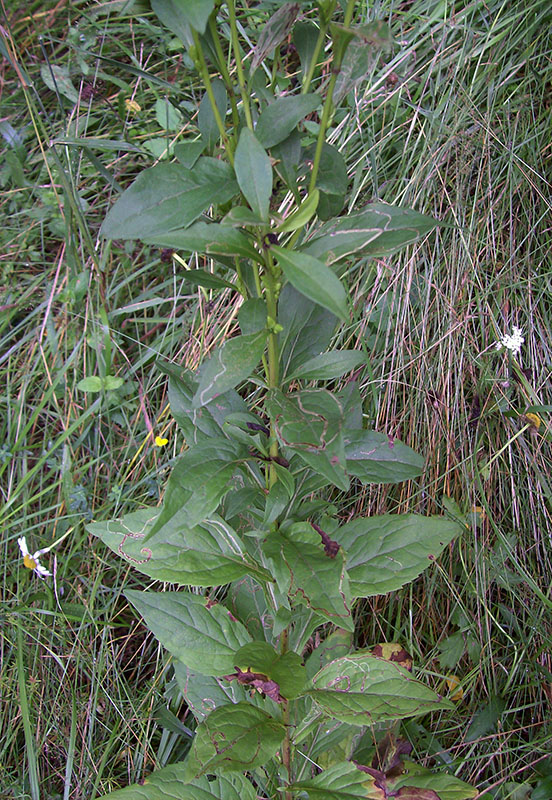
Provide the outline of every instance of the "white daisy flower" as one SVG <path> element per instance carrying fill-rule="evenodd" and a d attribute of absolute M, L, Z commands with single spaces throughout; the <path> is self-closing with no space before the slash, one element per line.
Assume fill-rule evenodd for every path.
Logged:
<path fill-rule="evenodd" d="M 32 569 L 41 579 L 52 575 L 45 567 L 43 567 L 40 563 L 39 559 L 41 555 L 49 550 L 50 548 L 39 550 L 32 554 L 28 550 L 25 536 L 18 538 L 18 544 L 23 558 L 24 566 L 29 569 Z"/>
<path fill-rule="evenodd" d="M 515 326 L 512 329 L 512 335 L 505 334 L 495 346 L 497 350 L 501 350 L 503 348 L 510 350 L 514 356 L 518 356 L 521 350 L 521 345 L 525 342 L 524 337 L 522 334 L 522 329 Z"/>

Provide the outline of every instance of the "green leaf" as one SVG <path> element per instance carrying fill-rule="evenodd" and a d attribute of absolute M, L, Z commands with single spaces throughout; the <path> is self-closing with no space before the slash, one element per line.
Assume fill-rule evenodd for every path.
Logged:
<path fill-rule="evenodd" d="M 303 201 L 299 207 L 289 216 L 284 219 L 277 229 L 278 233 L 294 231 L 305 226 L 315 214 L 319 201 L 320 193 L 318 189 L 314 189 Z"/>
<path fill-rule="evenodd" d="M 200 103 L 199 108 L 197 123 L 207 150 L 211 152 L 218 142 L 220 138 L 220 133 L 207 92 L 205 92 Z M 227 110 L 227 95 L 226 88 L 222 80 L 216 78 L 211 81 L 211 85 L 215 99 L 215 103 L 222 121 L 224 122 Z"/>
<path fill-rule="evenodd" d="M 311 21 L 298 21 L 295 25 L 293 31 L 293 40 L 300 58 L 302 74 L 306 76 L 316 50 L 316 46 L 318 38 L 320 32 L 318 26 Z"/>
<path fill-rule="evenodd" d="M 125 596 L 144 618 L 146 624 L 163 646 L 174 656 L 193 670 L 197 670 L 208 676 L 222 676 L 233 672 L 235 665 L 235 651 L 252 639 L 242 624 L 235 619 L 223 605 L 211 602 L 204 597 L 186 592 L 160 592 L 125 590 Z"/>
<path fill-rule="evenodd" d="M 278 98 L 262 111 L 255 127 L 255 135 L 264 148 L 269 148 L 285 140 L 301 120 L 321 105 L 321 98 L 315 94 L 304 94 L 302 95 L 290 95 Z"/>
<path fill-rule="evenodd" d="M 501 718 L 506 708 L 506 701 L 501 697 L 493 695 L 488 703 L 475 713 L 468 728 L 465 738 L 466 742 L 472 742 L 476 741 L 481 737 L 496 732 L 498 722 Z"/>
<path fill-rule="evenodd" d="M 398 441 L 394 440 L 385 434 L 367 430 L 357 431 L 346 430 L 344 434 L 344 439 L 348 473 L 358 478 L 364 483 L 395 483 L 411 479 L 420 475 L 424 467 L 424 458 L 409 447 Z"/>
<path fill-rule="evenodd" d="M 225 225 L 199 221 L 185 228 L 177 228 L 160 234 L 144 235 L 139 238 L 150 244 L 191 252 L 197 252 L 212 255 L 234 255 L 259 261 L 260 256 L 251 243 L 248 237 L 236 229 Z"/>
<path fill-rule="evenodd" d="M 334 334 L 337 323 L 336 317 L 325 309 L 311 301 L 288 283 L 284 287 L 280 294 L 278 306 L 278 321 L 284 328 L 279 336 L 281 372 L 284 377 L 291 373 L 308 360 L 326 350 Z"/>
<path fill-rule="evenodd" d="M 162 510 L 153 526 L 144 538 L 144 543 L 164 528 L 164 536 L 169 536 L 171 530 L 177 530 L 183 527 L 192 528 L 212 514 L 217 508 L 222 498 L 230 487 L 229 483 L 239 462 L 248 456 L 247 450 L 240 445 L 222 436 L 218 436 L 192 446 L 179 459 L 170 476 L 166 490 Z"/>
<path fill-rule="evenodd" d="M 160 164 L 143 171 L 129 188 L 125 190 L 107 214 L 100 231 L 103 238 L 120 239 L 135 239 L 163 235 L 172 230 L 188 226 L 213 204 L 228 202 L 239 190 L 230 166 L 221 160 L 201 156 L 192 170 L 175 163 Z"/>
<path fill-rule="evenodd" d="M 415 794 L 416 789 L 433 793 L 440 800 L 469 800 L 479 795 L 478 790 L 453 775 L 446 772 L 439 773 L 428 769 L 414 762 L 406 760 L 403 763 L 404 773 L 387 783 L 392 785 L 392 791 L 397 793 L 399 800 L 403 797 L 407 800 L 417 800 L 417 798 L 433 800 L 432 794 Z"/>
<path fill-rule="evenodd" d="M 270 680 L 275 681 L 278 685 L 280 694 L 287 699 L 293 699 L 297 697 L 303 692 L 307 679 L 306 672 L 299 654 L 289 651 L 282 654 L 276 651 L 272 645 L 261 641 L 256 641 L 245 644 L 234 655 L 234 665 L 243 672 L 249 671 L 265 675 Z"/>
<path fill-rule="evenodd" d="M 348 185 L 348 179 L 346 165 L 343 155 L 334 146 L 324 143 L 316 183 L 317 187 L 328 195 L 336 195 L 342 197 L 346 193 Z M 314 158 L 315 146 L 313 145 L 307 151 L 307 157 L 309 160 Z"/>
<path fill-rule="evenodd" d="M 301 252 L 323 260 L 327 266 L 354 253 L 375 257 L 384 257 L 421 238 L 439 224 L 436 220 L 412 210 L 393 206 L 380 202 L 367 205 L 362 211 L 332 220 L 322 225 L 302 247 Z"/>
<path fill-rule="evenodd" d="M 334 536 L 347 553 L 347 567 L 353 596 L 362 597 L 388 593 L 413 580 L 436 559 L 448 544 L 462 533 L 462 526 L 443 517 L 428 517 L 413 514 L 393 515 L 388 514 L 356 519 L 339 528 Z"/>
<path fill-rule="evenodd" d="M 204 143 L 201 141 L 185 141 L 174 144 L 174 154 L 180 163 L 185 167 L 191 170 L 204 150 Z"/>
<path fill-rule="evenodd" d="M 290 190 L 299 198 L 297 184 L 302 151 L 301 142 L 301 137 L 297 128 L 282 142 L 271 148 L 271 154 L 276 161 L 275 168 L 278 174 Z"/>
<path fill-rule="evenodd" d="M 68 67 L 51 64 L 43 64 L 40 69 L 41 78 L 49 89 L 64 96 L 72 103 L 78 103 L 79 99 L 79 93 L 73 84 L 69 75 Z"/>
<path fill-rule="evenodd" d="M 223 679 L 205 675 L 191 670 L 180 662 L 175 660 L 172 664 L 176 681 L 187 705 L 197 721 L 202 721 L 216 708 L 240 702 L 251 702 L 259 707 L 265 703 L 260 696 L 249 697 L 249 693 L 235 681 L 230 682 Z"/>
<path fill-rule="evenodd" d="M 286 382 L 299 378 L 303 380 L 330 380 L 339 377 L 361 365 L 366 363 L 366 356 L 363 351 L 349 350 L 333 350 L 314 357 L 297 367 L 291 376 L 286 377 Z"/>
<path fill-rule="evenodd" d="M 268 220 L 269 203 L 272 191 L 272 169 L 270 160 L 264 149 L 252 132 L 245 127 L 241 132 L 235 155 L 234 167 L 238 184 L 252 211 L 264 220 Z"/>
<path fill-rule="evenodd" d="M 89 524 L 86 529 L 93 535 L 97 536 L 111 549 L 141 572 L 155 579 L 178 584 L 208 587 L 226 583 L 250 573 L 259 581 L 272 581 L 270 574 L 249 556 L 235 531 L 217 515 L 194 528 L 187 528 L 184 519 L 180 527 L 167 526 L 161 530 L 144 547 L 144 539 L 159 514 L 159 508 L 146 508 L 117 520 Z"/>
<path fill-rule="evenodd" d="M 98 376 L 89 376 L 79 381 L 77 385 L 77 389 L 84 392 L 96 393 L 101 391 L 103 387 L 102 379 Z"/>
<path fill-rule="evenodd" d="M 204 269 L 191 269 L 184 272 L 182 276 L 183 280 L 188 282 L 195 286 L 202 286 L 211 289 L 219 289 L 228 288 L 235 290 L 235 286 L 229 282 Z"/>
<path fill-rule="evenodd" d="M 153 0 L 152 7 L 155 13 L 168 28 L 178 36 L 180 28 L 173 27 L 175 16 L 178 21 L 179 25 L 185 24 L 196 30 L 200 35 L 204 33 L 210 15 L 214 8 L 214 0 Z"/>
<path fill-rule="evenodd" d="M 272 571 L 282 593 L 293 598 L 326 619 L 348 630 L 354 630 L 354 623 L 352 619 L 349 587 L 344 567 L 344 555 L 341 548 L 334 558 L 328 557 L 320 543 L 320 536 L 312 529 L 312 535 L 307 534 L 306 525 L 300 530 L 295 525 L 293 532 L 286 536 L 278 532 L 272 533 L 268 536 L 263 545 L 263 551 L 272 563 Z"/>
<path fill-rule="evenodd" d="M 247 412 L 247 406 L 241 397 L 233 390 L 229 390 L 199 409 L 193 407 L 193 400 L 198 384 L 195 373 L 180 367 L 162 361 L 157 364 L 159 369 L 170 377 L 168 394 L 172 415 L 182 430 L 189 445 L 220 434 L 227 416 L 231 413 L 239 412 L 243 413 Z"/>
<path fill-rule="evenodd" d="M 287 279 L 297 290 L 307 297 L 330 311 L 343 321 L 347 322 L 349 318 L 346 292 L 340 281 L 331 270 L 316 258 L 277 246 L 272 246 L 271 249 Z"/>
<path fill-rule="evenodd" d="M 454 709 L 454 704 L 447 700 L 413 677 L 411 673 L 396 663 L 377 658 L 367 653 L 359 652 L 335 660 L 320 670 L 312 680 L 314 688 L 308 692 L 317 705 L 330 715 L 344 722 L 361 726 L 410 717 L 442 709 Z"/>
<path fill-rule="evenodd" d="M 305 664 L 308 676 L 311 678 L 324 666 L 337 658 L 343 657 L 349 653 L 353 644 L 353 636 L 351 632 L 341 629 L 337 629 L 328 635 L 312 652 L 308 657 Z"/>
<path fill-rule="evenodd" d="M 312 389 L 294 393 L 287 396 L 277 390 L 272 390 L 267 397 L 266 408 L 274 424 L 276 435 L 282 446 L 291 448 L 311 467 L 337 486 L 345 491 L 349 489 L 349 481 L 345 471 L 346 460 L 341 429 L 343 422 L 343 409 L 337 397 L 325 389 Z"/>
<path fill-rule="evenodd" d="M 349 761 L 345 761 L 328 768 L 317 775 L 313 778 L 290 785 L 290 789 L 296 792 L 307 792 L 309 798 L 320 798 L 320 800 L 353 800 L 353 798 L 366 798 L 366 785 L 367 775 Z"/>
<path fill-rule="evenodd" d="M 265 301 L 261 298 L 252 298 L 245 301 L 240 307 L 238 313 L 238 319 L 242 333 L 246 335 L 253 334 L 265 329 L 267 325 L 267 311 Z"/>
<path fill-rule="evenodd" d="M 245 702 L 215 709 L 198 727 L 191 751 L 186 762 L 188 780 L 207 773 L 251 770 L 266 763 L 276 754 L 285 736 L 285 726 L 260 709 Z"/>
<path fill-rule="evenodd" d="M 235 775 L 229 776 L 217 775 L 212 780 L 202 777 L 195 779 L 190 782 L 186 782 L 187 762 L 180 762 L 154 772 L 147 776 L 141 784 L 135 784 L 124 789 L 115 791 L 106 796 L 111 800 L 176 800 L 212 800 L 216 797 L 220 800 L 256 800 L 256 791 L 252 784 L 243 775 Z"/>
<path fill-rule="evenodd" d="M 267 333 L 263 330 L 257 333 L 238 336 L 226 341 L 222 347 L 218 348 L 205 365 L 193 401 L 195 407 L 203 406 L 219 395 L 234 387 L 249 377 L 260 361 L 264 352 Z"/>
<path fill-rule="evenodd" d="M 183 124 L 183 117 L 182 112 L 177 109 L 167 98 L 159 98 L 156 102 L 154 107 L 156 120 L 162 129 L 173 131 L 179 130 Z"/>

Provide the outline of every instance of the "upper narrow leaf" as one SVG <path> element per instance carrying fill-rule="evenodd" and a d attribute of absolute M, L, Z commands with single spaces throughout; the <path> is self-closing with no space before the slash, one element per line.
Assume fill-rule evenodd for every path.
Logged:
<path fill-rule="evenodd" d="M 241 132 L 235 155 L 234 167 L 238 184 L 253 212 L 259 215 L 261 219 L 268 220 L 269 201 L 272 191 L 272 167 L 268 156 L 256 137 L 249 129 L 244 128 Z"/>
<path fill-rule="evenodd" d="M 271 249 L 287 279 L 300 292 L 307 297 L 330 311 L 344 321 L 349 321 L 347 298 L 345 290 L 338 278 L 327 266 L 316 258 L 274 245 Z"/>
<path fill-rule="evenodd" d="M 139 239 L 151 236 L 159 236 L 177 228 L 187 227 L 199 217 L 201 213 L 215 203 L 224 203 L 237 194 L 238 187 L 230 166 L 224 162 L 213 158 L 201 157 L 191 170 L 177 163 L 159 164 L 142 172 L 134 182 L 118 199 L 107 215 L 101 227 L 101 236 L 112 239 Z"/>

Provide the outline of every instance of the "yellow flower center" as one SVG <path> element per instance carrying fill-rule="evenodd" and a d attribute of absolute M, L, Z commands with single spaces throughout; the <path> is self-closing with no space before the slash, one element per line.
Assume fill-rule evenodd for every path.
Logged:
<path fill-rule="evenodd" d="M 28 568 L 29 569 L 36 569 L 37 565 L 35 560 L 28 554 L 23 557 L 24 566 Z"/>

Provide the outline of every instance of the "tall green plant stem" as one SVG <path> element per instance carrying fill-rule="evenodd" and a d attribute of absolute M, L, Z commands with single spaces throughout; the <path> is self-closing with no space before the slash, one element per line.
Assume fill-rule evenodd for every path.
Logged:
<path fill-rule="evenodd" d="M 214 17 L 212 15 L 209 20 L 209 28 L 213 41 L 218 61 L 218 65 L 229 96 L 232 110 L 232 118 L 234 129 L 237 130 L 239 125 L 239 115 L 235 97 L 231 78 L 227 68 L 224 54 L 216 26 Z"/>
<path fill-rule="evenodd" d="M 216 103 L 209 74 L 200 40 L 196 31 L 192 28 L 192 32 L 196 55 L 196 65 L 203 81 L 211 106 L 216 123 L 231 165 L 234 166 L 234 146 L 227 134 Z"/>
<path fill-rule="evenodd" d="M 232 47 L 236 65 L 237 74 L 247 127 L 253 132 L 253 125 L 246 84 L 241 61 L 241 56 L 236 22 L 235 5 L 234 0 L 228 0 L 227 4 L 228 8 L 230 23 Z"/>
<path fill-rule="evenodd" d="M 264 274 L 265 293 L 267 310 L 267 318 L 271 327 L 268 337 L 268 386 L 270 390 L 279 387 L 279 350 L 277 332 L 273 329 L 277 321 L 277 291 L 275 277 L 274 264 L 270 252 L 267 252 L 267 262 Z M 278 458 L 278 443 L 273 423 L 271 420 L 271 441 L 269 453 L 272 459 Z M 277 480 L 277 474 L 272 460 L 269 469 L 269 476 L 268 483 L 269 489 Z"/>
<path fill-rule="evenodd" d="M 310 86 L 318 60 L 318 57 L 324 41 L 328 28 L 328 19 L 332 16 L 336 3 L 334 2 L 329 12 L 324 19 L 320 16 L 320 27 L 312 58 L 301 90 L 302 95 L 308 93 Z"/>

